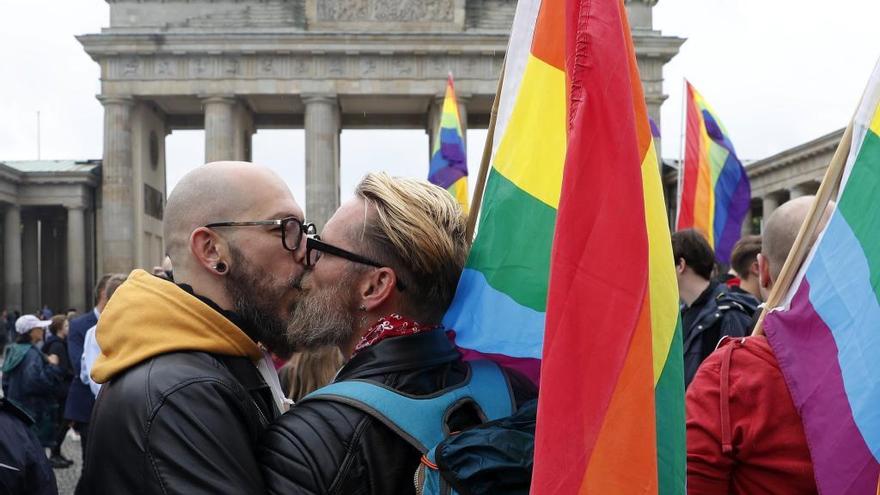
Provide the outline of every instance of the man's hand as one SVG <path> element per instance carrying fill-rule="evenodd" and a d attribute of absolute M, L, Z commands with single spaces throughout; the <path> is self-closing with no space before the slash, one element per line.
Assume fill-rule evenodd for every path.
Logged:
<path fill-rule="evenodd" d="M 52 354 L 47 357 L 47 361 L 51 364 L 57 366 L 59 365 L 59 359 L 58 355 L 54 354 Z"/>

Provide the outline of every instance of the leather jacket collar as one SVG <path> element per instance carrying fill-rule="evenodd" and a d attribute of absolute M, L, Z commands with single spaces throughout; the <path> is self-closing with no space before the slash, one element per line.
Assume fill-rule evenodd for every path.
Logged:
<path fill-rule="evenodd" d="M 352 358 L 339 372 L 334 381 L 362 378 L 370 376 L 430 367 L 460 359 L 459 352 L 450 341 L 443 327 L 433 330 L 413 335 L 389 338 L 365 349 Z"/>

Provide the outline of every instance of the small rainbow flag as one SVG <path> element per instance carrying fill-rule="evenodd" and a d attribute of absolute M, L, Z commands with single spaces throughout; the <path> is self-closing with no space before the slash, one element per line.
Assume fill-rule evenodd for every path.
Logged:
<path fill-rule="evenodd" d="M 741 235 L 742 223 L 750 207 L 751 192 L 748 177 L 734 149 L 726 130 L 714 111 L 688 81 L 687 86 L 687 98 L 685 148 L 685 158 L 681 183 L 677 229 L 694 228 L 704 234 L 714 249 L 716 258 L 721 263 L 728 264 L 733 246 Z"/>
<path fill-rule="evenodd" d="M 467 161 L 461 121 L 454 86 L 453 77 L 451 72 L 448 77 L 439 126 L 433 140 L 428 181 L 448 190 L 462 207 L 464 212 L 468 213 Z"/>
<path fill-rule="evenodd" d="M 782 304 L 767 315 L 764 321 L 766 335 L 778 359 L 794 402 L 803 420 L 819 491 L 824 495 L 876 493 L 880 471 L 880 330 L 880 65 L 878 61 L 853 123 L 853 143 L 843 173 L 835 208 L 803 264 Z"/>
<path fill-rule="evenodd" d="M 532 494 L 610 493 L 685 493 L 685 444 L 683 365 L 676 282 L 655 152 L 623 0 L 519 0 L 508 50 L 493 155 L 477 235 L 453 303 L 443 322 L 458 333 L 456 340 L 468 358 L 487 357 L 541 380 Z"/>

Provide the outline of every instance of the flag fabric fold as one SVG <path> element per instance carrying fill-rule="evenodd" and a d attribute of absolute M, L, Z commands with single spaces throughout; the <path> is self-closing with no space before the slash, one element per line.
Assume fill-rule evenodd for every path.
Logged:
<path fill-rule="evenodd" d="M 536 494 L 602 493 L 684 493 L 685 475 L 683 365 L 676 282 L 656 155 L 623 0 L 519 0 L 508 50 L 491 164 L 475 240 L 445 325 L 456 330 L 456 341 L 468 358 L 488 357 L 541 381 L 532 492 Z"/>
<path fill-rule="evenodd" d="M 461 206 L 464 211 L 468 213 L 467 161 L 463 131 L 452 74 L 448 78 L 438 128 L 433 138 L 428 181 L 448 190 Z"/>
<path fill-rule="evenodd" d="M 687 100 L 686 113 L 685 156 L 680 187 L 680 197 L 676 229 L 694 228 L 704 234 L 715 251 L 716 258 L 720 263 L 729 264 L 732 248 L 741 235 L 743 221 L 750 208 L 751 191 L 748 176 L 736 154 L 728 134 L 716 113 L 690 83 L 686 83 Z"/>
<path fill-rule="evenodd" d="M 880 381 L 880 255 L 880 103 L 880 65 L 878 61 L 853 123 L 853 143 L 845 165 L 834 208 L 781 304 L 767 315 L 764 321 L 765 333 L 778 359 L 794 402 L 802 418 L 819 490 L 824 495 L 876 493 L 880 471 Z"/>
<path fill-rule="evenodd" d="M 568 0 L 566 6 L 566 65 L 569 84 L 568 145 L 552 255 L 539 406 L 533 486 L 535 493 L 685 493 L 684 396 L 681 330 L 669 231 L 664 216 L 663 196 L 650 124 L 623 0 Z"/>

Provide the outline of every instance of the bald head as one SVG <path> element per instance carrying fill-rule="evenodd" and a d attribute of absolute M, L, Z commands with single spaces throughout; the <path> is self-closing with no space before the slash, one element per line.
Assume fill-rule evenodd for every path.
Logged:
<path fill-rule="evenodd" d="M 274 215 L 283 216 L 293 212 L 269 211 L 273 203 L 280 199 L 285 203 L 294 203 L 291 193 L 282 179 L 270 169 L 247 162 L 213 162 L 196 168 L 185 175 L 178 183 L 168 197 L 163 224 L 167 252 L 174 265 L 175 271 L 179 273 L 188 268 L 188 247 L 190 236 L 195 229 L 213 222 L 228 221 L 257 220 Z"/>
<path fill-rule="evenodd" d="M 772 213 L 766 221 L 762 235 L 762 255 L 767 258 L 771 280 L 777 280 L 787 257 L 793 247 L 799 231 L 807 216 L 815 199 L 815 196 L 803 196 L 784 203 Z M 834 203 L 830 201 L 816 230 L 817 234 L 827 221 L 833 208 Z M 815 242 L 815 236 L 809 243 Z"/>

